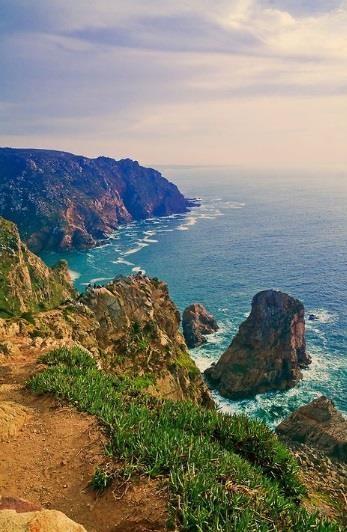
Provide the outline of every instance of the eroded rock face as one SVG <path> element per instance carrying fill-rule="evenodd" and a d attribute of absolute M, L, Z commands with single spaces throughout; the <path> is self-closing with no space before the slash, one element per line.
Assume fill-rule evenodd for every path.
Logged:
<path fill-rule="evenodd" d="M 336 458 L 340 459 L 347 462 L 347 421 L 337 409 L 332 401 L 325 397 L 321 396 L 310 403 L 301 407 L 276 427 L 276 432 L 283 437 L 294 442 L 303 443 L 321 450 Z"/>
<path fill-rule="evenodd" d="M 46 150 L 0 148 L 0 214 L 18 225 L 22 237 L 33 251 L 40 251 L 44 249 L 82 249 L 91 247 L 111 233 L 122 223 L 145 218 L 186 212 L 190 204 L 179 191 L 177 187 L 155 170 L 142 167 L 135 161 L 129 159 L 118 161 L 105 157 L 92 159 L 63 152 Z"/>
<path fill-rule="evenodd" d="M 240 399 L 273 390 L 283 390 L 294 386 L 302 377 L 301 369 L 307 366 L 312 361 L 306 352 L 305 335 L 304 306 L 300 301 L 280 291 L 268 290 L 259 293 L 253 298 L 251 312 L 249 316 L 241 325 L 237 334 L 229 347 L 221 357 L 217 364 L 207 369 L 206 374 L 211 383 L 216 386 L 222 395 L 234 399 Z"/>
<path fill-rule="evenodd" d="M 28 250 L 27 246 L 21 241 L 16 225 L 0 217 L 0 316 L 9 317 L 28 312 L 52 308 L 75 295 L 68 272 L 66 263 L 62 260 L 55 268 L 48 268 L 41 259 Z"/>
<path fill-rule="evenodd" d="M 184 337 L 188 347 L 193 348 L 199 346 L 207 341 L 204 335 L 212 334 L 218 330 L 218 326 L 216 321 L 213 317 L 202 304 L 196 303 L 191 305 L 184 310 L 182 321 L 183 331 Z"/>

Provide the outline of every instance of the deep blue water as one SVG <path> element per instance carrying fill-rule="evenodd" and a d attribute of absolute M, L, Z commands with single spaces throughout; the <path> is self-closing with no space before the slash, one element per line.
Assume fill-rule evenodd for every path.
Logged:
<path fill-rule="evenodd" d="M 164 174 L 177 184 L 186 195 L 202 197 L 202 205 L 188 214 L 134 223 L 122 228 L 103 246 L 89 251 L 64 254 L 47 254 L 42 257 L 51 265 L 60 257 L 66 258 L 76 278 L 76 287 L 81 290 L 90 282 L 105 283 L 114 276 L 143 270 L 148 274 L 166 280 L 172 297 L 181 311 L 191 302 L 203 302 L 216 317 L 221 327 L 220 331 L 209 338 L 208 344 L 191 352 L 202 370 L 218 359 L 249 312 L 251 300 L 256 292 L 269 288 L 281 289 L 302 300 L 305 305 L 307 314 L 314 313 L 320 319 L 307 322 L 307 343 L 314 362 L 304 373 L 304 379 L 293 390 L 256 396 L 254 400 L 233 402 L 217 397 L 225 410 L 242 410 L 259 417 L 273 425 L 294 409 L 322 393 L 333 399 L 340 410 L 347 413 L 347 369 L 346 358 L 347 302 L 346 298 L 347 234 L 347 173 L 281 172 L 259 173 L 231 168 L 162 168 Z"/>

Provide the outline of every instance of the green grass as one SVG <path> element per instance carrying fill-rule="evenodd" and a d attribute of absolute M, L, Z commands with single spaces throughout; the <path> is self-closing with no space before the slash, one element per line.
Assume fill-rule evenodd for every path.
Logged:
<path fill-rule="evenodd" d="M 157 399 L 146 394 L 146 389 L 153 379 L 149 377 L 122 377 L 106 374 L 97 369 L 95 362 L 84 350 L 75 348 L 55 350 L 41 359 L 49 365 L 47 369 L 33 377 L 27 385 L 37 394 L 50 393 L 71 403 L 81 410 L 97 416 L 108 429 L 109 437 L 108 454 L 121 461 L 125 472 L 163 479 L 168 484 L 170 496 L 169 507 L 169 526 L 188 531 L 237 531 L 291 531 L 303 532 L 308 531 L 331 532 L 340 530 L 336 524 L 325 521 L 301 508 L 299 502 L 305 491 L 298 477 L 298 467 L 292 456 L 264 424 L 241 415 L 230 416 L 213 410 L 205 410 L 189 402 L 174 402 Z M 109 482 L 102 470 L 94 475 L 93 481 L 97 489 Z"/>

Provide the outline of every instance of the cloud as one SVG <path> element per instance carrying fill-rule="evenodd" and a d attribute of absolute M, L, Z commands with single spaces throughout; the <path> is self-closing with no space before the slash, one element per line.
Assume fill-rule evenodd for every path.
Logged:
<path fill-rule="evenodd" d="M 237 141 L 237 152 L 244 161 L 247 148 L 247 134 L 255 146 L 257 137 L 269 143 L 264 153 L 272 153 L 271 146 L 276 136 L 271 125 L 281 115 L 284 131 L 288 120 L 288 135 L 283 134 L 283 153 L 295 144 L 299 160 L 313 151 L 307 145 L 317 146 L 317 134 L 322 135 L 323 118 L 329 121 L 329 109 L 334 109 L 333 117 L 344 114 L 347 83 L 346 1 L 292 0 L 178 0 L 174 2 L 133 0 L 49 0 L 0 0 L 0 30 L 2 83 L 0 90 L 0 142 L 7 144 L 26 143 L 89 152 L 106 152 L 118 144 L 124 152 L 150 161 L 177 162 L 198 162 L 201 144 L 200 158 L 207 162 L 238 157 L 228 149 L 229 138 L 234 138 L 242 130 L 242 148 Z M 329 127 L 330 145 L 341 146 L 342 131 L 347 137 L 347 126 L 339 121 L 335 132 Z M 304 123 L 305 109 L 314 100 L 318 103 L 311 106 L 317 114 L 317 120 L 311 119 L 311 141 Z M 191 140 L 191 161 L 186 151 L 187 137 Z M 243 128 L 239 107 L 249 128 Z M 218 148 L 208 150 L 208 143 L 215 147 L 218 138 Z M 327 159 L 328 154 L 320 149 L 320 156 Z M 339 150 L 329 147 L 334 157 Z M 346 160 L 342 148 L 339 159 Z M 258 120 L 258 111 L 264 122 Z"/>

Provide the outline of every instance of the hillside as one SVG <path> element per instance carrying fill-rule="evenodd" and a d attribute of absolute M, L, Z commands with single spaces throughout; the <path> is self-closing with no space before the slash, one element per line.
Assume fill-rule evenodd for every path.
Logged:
<path fill-rule="evenodd" d="M 75 294 L 68 272 L 66 263 L 62 261 L 53 268 L 48 268 L 38 257 L 28 250 L 27 246 L 21 241 L 17 227 L 12 223 L 0 217 L 0 316 L 8 317 L 25 313 L 52 308 L 57 306 L 65 300 L 72 298 Z"/>
<path fill-rule="evenodd" d="M 108 157 L 89 158 L 58 151 L 30 149 L 0 148 L 0 215 L 16 223 L 22 237 L 35 252 L 45 249 L 81 249 L 91 247 L 111 233 L 121 224 L 135 220 L 186 212 L 190 201 L 185 199 L 176 186 L 163 177 L 158 171 L 140 166 L 138 162 L 128 159 L 117 161 Z"/>

